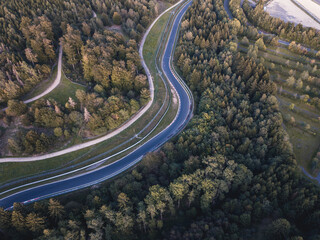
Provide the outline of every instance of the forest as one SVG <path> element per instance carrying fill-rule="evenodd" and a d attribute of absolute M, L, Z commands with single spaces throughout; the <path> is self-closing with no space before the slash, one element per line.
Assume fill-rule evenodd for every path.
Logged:
<path fill-rule="evenodd" d="M 282 125 L 283 121 L 275 95 L 276 85 L 271 79 L 269 70 L 249 56 L 242 56 L 235 46 L 238 33 L 245 27 L 238 21 L 229 21 L 221 0 L 195 0 L 182 21 L 180 35 L 175 55 L 175 61 L 178 69 L 193 92 L 196 104 L 195 116 L 183 132 L 165 145 L 161 150 L 147 155 L 138 166 L 113 180 L 100 186 L 62 197 L 39 202 L 26 206 L 16 203 L 12 212 L 0 210 L 0 221 L 4 239 L 180 239 L 307 239 L 314 240 L 320 238 L 320 214 L 319 187 L 302 175 L 301 171 L 297 165 L 288 136 Z"/>
<path fill-rule="evenodd" d="M 0 2 L 0 108 L 6 111 L 0 111 L 0 156 L 15 156 L 39 154 L 70 144 L 75 141 L 83 141 L 105 133 L 117 127 L 127 120 L 149 101 L 149 88 L 147 78 L 141 65 L 138 50 L 138 43 L 145 29 L 158 13 L 161 4 L 153 0 L 148 1 L 140 0 L 135 1 L 85 0 L 63 0 L 35 1 L 5 0 Z M 82 88 L 65 94 L 69 94 L 69 98 L 62 98 L 53 94 L 28 104 L 23 103 L 33 91 L 41 86 L 42 82 L 50 80 L 53 76 L 58 55 L 59 44 L 63 47 L 63 78 L 70 83 Z"/>
<path fill-rule="evenodd" d="M 262 26 L 258 17 L 251 18 L 245 14 L 252 14 L 252 9 L 245 0 L 243 7 L 240 0 L 233 0 L 228 3 L 233 16 L 240 20 L 244 27 L 238 34 L 238 50 L 242 56 L 249 56 L 265 66 L 270 71 L 270 77 L 277 85 L 277 91 L 275 95 L 279 103 L 279 108 L 284 120 L 284 126 L 290 138 L 294 152 L 299 164 L 308 172 L 314 176 L 318 175 L 320 167 L 318 155 L 320 140 L 319 116 L 320 102 L 319 98 L 320 62 L 319 63 L 320 52 L 306 44 L 308 44 L 318 33 L 315 29 L 302 27 L 297 30 L 293 38 L 287 39 L 284 35 L 270 34 L 271 28 Z M 280 26 L 285 26 L 288 24 L 278 19 L 274 18 L 262 11 L 261 5 L 253 10 L 261 12 L 273 27 L 275 22 Z M 261 30 L 266 28 L 268 32 Z"/>

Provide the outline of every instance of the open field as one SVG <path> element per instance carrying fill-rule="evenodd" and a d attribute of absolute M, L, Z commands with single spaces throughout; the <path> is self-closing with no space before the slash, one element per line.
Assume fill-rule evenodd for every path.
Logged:
<path fill-rule="evenodd" d="M 320 30 L 320 24 L 317 22 L 305 12 L 296 5 L 290 0 L 271 0 L 265 7 L 265 11 L 267 11 L 271 16 L 279 18 L 287 22 L 293 22 L 297 24 L 301 23 L 303 25 L 307 27 L 313 27 Z"/>
<path fill-rule="evenodd" d="M 320 139 L 320 123 L 315 123 L 309 119 L 303 116 L 292 111 L 286 106 L 280 104 L 280 109 L 284 118 L 285 127 L 287 132 L 290 137 L 290 141 L 292 144 L 295 155 L 300 165 L 306 169 L 313 175 L 316 176 L 318 171 L 314 171 L 311 167 L 311 160 L 317 153 L 319 147 Z M 306 131 L 304 126 L 300 123 L 308 124 L 312 127 L 312 131 Z M 290 123 L 290 119 L 292 116 L 295 120 L 294 124 Z"/>
<path fill-rule="evenodd" d="M 78 89 L 83 90 L 85 89 L 85 86 L 79 85 L 81 84 L 74 83 L 67 78 L 64 73 L 62 73 L 61 78 L 61 83 L 51 92 L 47 95 L 45 97 L 46 99 L 51 98 L 55 99 L 58 102 L 62 104 L 64 104 L 68 101 L 69 97 L 75 99 L 75 93 Z"/>

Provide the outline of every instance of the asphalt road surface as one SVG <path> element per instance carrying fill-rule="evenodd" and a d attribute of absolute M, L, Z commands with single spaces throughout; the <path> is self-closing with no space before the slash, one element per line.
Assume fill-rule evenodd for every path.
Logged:
<path fill-rule="evenodd" d="M 170 67 L 170 61 L 173 51 L 181 20 L 184 14 L 192 3 L 191 1 L 181 9 L 173 23 L 169 38 L 167 43 L 162 61 L 162 65 L 163 71 L 176 90 L 180 103 L 178 113 L 175 119 L 167 128 L 144 144 L 136 149 L 125 157 L 113 163 L 88 173 L 64 180 L 39 186 L 16 193 L 0 200 L 0 206 L 6 209 L 12 208 L 14 202 L 28 203 L 51 197 L 84 188 L 101 182 L 111 178 L 116 175 L 124 171 L 139 162 L 146 153 L 151 152 L 158 148 L 166 142 L 173 136 L 180 132 L 190 119 L 192 115 L 192 103 L 185 86 L 182 86 L 177 77 L 176 78 Z"/>
<path fill-rule="evenodd" d="M 176 6 L 182 3 L 185 0 L 182 0 L 177 3 L 169 8 L 156 18 L 152 24 L 150 25 L 143 38 L 140 45 L 139 53 L 141 60 L 141 62 L 148 78 L 149 87 L 150 93 L 150 99 L 148 103 L 142 108 L 132 117 L 127 121 L 117 128 L 103 136 L 90 141 L 78 144 L 55 152 L 47 153 L 41 155 L 26 157 L 12 157 L 0 158 L 0 163 L 11 162 L 25 162 L 40 161 L 51 158 L 56 157 L 67 154 L 84 149 L 105 141 L 117 135 L 125 130 L 131 126 L 135 122 L 138 120 L 152 107 L 154 98 L 154 86 L 152 77 L 150 72 L 143 58 L 143 47 L 146 39 L 151 29 L 160 17 L 164 14 L 169 11 Z M 60 48 L 59 66 L 58 69 L 59 79 L 61 76 L 61 61 L 62 49 Z"/>

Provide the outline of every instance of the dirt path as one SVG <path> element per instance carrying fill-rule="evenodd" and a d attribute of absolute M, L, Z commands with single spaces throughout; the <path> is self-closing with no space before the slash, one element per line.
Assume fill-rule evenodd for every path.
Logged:
<path fill-rule="evenodd" d="M 45 90 L 45 91 L 38 95 L 30 99 L 24 101 L 26 104 L 37 100 L 41 98 L 46 95 L 52 91 L 59 85 L 61 81 L 62 63 L 62 47 L 61 45 L 59 49 L 59 53 L 58 66 L 57 75 L 54 81 L 50 86 L 50 87 Z"/>

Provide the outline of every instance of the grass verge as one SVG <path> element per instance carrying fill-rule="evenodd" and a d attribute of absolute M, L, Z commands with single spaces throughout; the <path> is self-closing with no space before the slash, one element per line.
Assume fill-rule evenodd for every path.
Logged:
<path fill-rule="evenodd" d="M 146 41 L 144 49 L 144 56 L 147 64 L 154 78 L 155 84 L 155 101 L 151 111 L 148 111 L 142 118 L 142 119 L 136 122 L 129 128 L 115 137 L 92 147 L 88 148 L 59 157 L 36 162 L 24 163 L 6 163 L 0 164 L 0 182 L 8 182 L 16 179 L 33 175 L 39 173 L 44 173 L 59 166 L 69 167 L 73 165 L 81 163 L 91 158 L 107 151 L 111 151 L 108 155 L 112 154 L 112 149 L 122 143 L 129 140 L 138 130 L 143 128 L 150 120 L 156 111 L 160 109 L 161 104 L 164 100 L 165 86 L 158 75 L 156 69 L 154 60 L 157 52 L 157 46 L 159 43 L 161 38 L 161 34 L 164 30 L 166 23 L 170 17 L 170 13 L 167 13 L 156 23 Z M 171 106 L 166 116 L 165 121 L 161 122 L 153 134 L 155 134 L 165 128 L 170 120 L 174 118 L 177 107 Z M 132 140 L 123 145 L 118 151 L 135 142 L 137 142 L 137 138 Z M 58 95 L 60 101 L 64 100 L 65 96 Z M 31 179 L 33 181 L 43 178 L 39 174 L 39 177 Z M 100 157 L 94 159 L 96 162 Z M 53 96 L 54 97 L 55 92 L 52 92 Z M 148 132 L 148 128 L 144 133 Z M 28 180 L 23 182 L 24 183 L 28 182 Z"/>
<path fill-rule="evenodd" d="M 59 85 L 51 92 L 46 95 L 45 98 L 47 99 L 51 98 L 64 105 L 68 100 L 69 98 L 70 97 L 74 99 L 75 99 L 75 94 L 78 89 L 83 90 L 85 90 L 85 86 L 83 86 L 79 84 L 74 83 L 67 78 L 63 72 L 62 71 L 61 77 L 61 81 Z"/>

